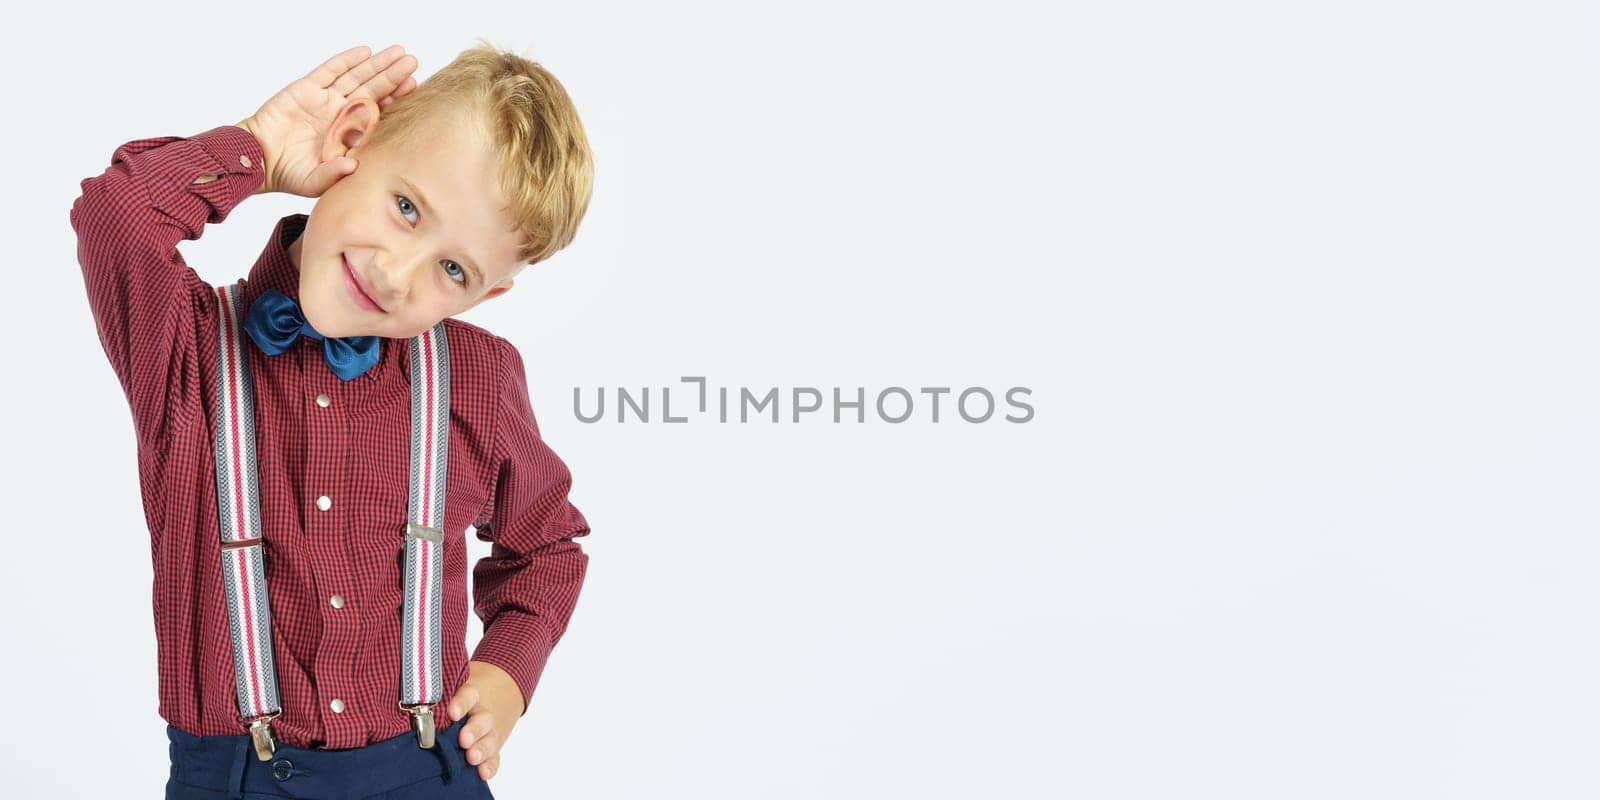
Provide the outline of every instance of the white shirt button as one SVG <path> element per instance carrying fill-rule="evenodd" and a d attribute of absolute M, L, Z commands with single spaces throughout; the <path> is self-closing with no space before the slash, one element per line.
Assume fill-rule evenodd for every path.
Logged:
<path fill-rule="evenodd" d="M 319 510 L 325 511 L 330 509 L 331 505 L 331 499 L 327 496 L 320 496 L 316 501 L 316 505 Z"/>
<path fill-rule="evenodd" d="M 244 155 L 240 155 L 239 159 L 239 163 L 243 166 L 247 168 L 251 166 L 251 162 L 248 156 Z"/>
<path fill-rule="evenodd" d="M 345 709 L 345 704 L 340 698 L 333 698 L 330 703 L 330 708 L 336 713 L 342 713 Z"/>
<path fill-rule="evenodd" d="M 318 406 L 323 407 L 328 407 L 332 401 L 327 394 L 318 394 L 315 399 Z"/>
<path fill-rule="evenodd" d="M 344 608 L 345 602 L 341 595 L 335 594 L 330 599 L 330 604 L 335 608 Z"/>

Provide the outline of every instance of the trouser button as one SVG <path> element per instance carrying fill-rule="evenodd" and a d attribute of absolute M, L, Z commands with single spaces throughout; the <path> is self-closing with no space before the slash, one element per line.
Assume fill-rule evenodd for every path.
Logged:
<path fill-rule="evenodd" d="M 282 781 L 287 780 L 290 776 L 293 767 L 292 762 L 286 759 L 279 759 L 273 762 L 273 775 L 277 780 Z"/>

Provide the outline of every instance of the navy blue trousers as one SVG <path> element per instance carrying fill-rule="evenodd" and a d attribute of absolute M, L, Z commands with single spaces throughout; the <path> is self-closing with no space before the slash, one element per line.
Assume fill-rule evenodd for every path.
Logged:
<path fill-rule="evenodd" d="M 271 761 L 258 760 L 248 734 L 197 737 L 168 724 L 167 728 L 171 766 L 165 800 L 262 800 L 266 798 L 301 798 L 323 800 L 419 800 L 423 798 L 468 798 L 492 800 L 493 796 L 474 765 L 467 764 L 458 739 L 465 720 L 459 720 L 437 733 L 434 749 L 422 750 L 413 731 L 363 747 L 339 750 L 303 749 L 278 743 Z"/>

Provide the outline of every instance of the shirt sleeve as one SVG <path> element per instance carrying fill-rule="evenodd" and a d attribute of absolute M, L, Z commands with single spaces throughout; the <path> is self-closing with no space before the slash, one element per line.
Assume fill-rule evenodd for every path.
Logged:
<path fill-rule="evenodd" d="M 169 136 L 139 139 L 124 143 L 113 152 L 110 164 L 100 175 L 83 179 L 69 216 L 77 237 L 77 254 L 101 344 L 130 404 L 137 433 L 142 443 L 157 442 L 201 414 L 198 364 L 197 331 L 207 315 L 215 316 L 213 287 L 200 278 L 177 251 L 179 241 L 199 239 L 205 224 L 221 222 L 242 199 L 254 193 L 263 180 L 261 146 L 252 134 L 239 127 L 227 124 L 190 137 Z M 201 175 L 216 175 L 218 179 L 196 184 Z"/>
<path fill-rule="evenodd" d="M 503 339 L 497 339 L 501 352 L 500 396 L 495 425 L 495 486 L 489 524 L 477 526 L 477 537 L 493 543 L 491 554 L 479 560 L 473 570 L 474 611 L 484 623 L 484 633 L 471 659 L 494 664 L 512 676 L 522 691 L 525 714 L 550 653 L 563 634 L 575 606 L 585 576 L 588 557 L 574 539 L 589 534 L 588 524 L 581 512 L 567 499 L 572 480 L 568 467 L 541 438 L 528 394 L 524 364 L 515 347 Z"/>

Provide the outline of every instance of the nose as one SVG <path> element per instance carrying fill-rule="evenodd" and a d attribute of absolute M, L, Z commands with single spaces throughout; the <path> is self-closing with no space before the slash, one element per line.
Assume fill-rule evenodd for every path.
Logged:
<path fill-rule="evenodd" d="M 396 293 L 395 289 L 396 283 L 388 270 L 382 267 L 375 266 L 366 276 L 374 299 L 378 301 L 384 308 L 391 309 L 395 307 Z"/>
<path fill-rule="evenodd" d="M 385 257 L 380 255 L 374 260 L 372 270 L 366 275 L 375 298 L 385 309 L 394 309 L 409 293 L 409 287 L 413 285 L 423 266 L 421 258 L 407 255 L 400 255 Z"/>

